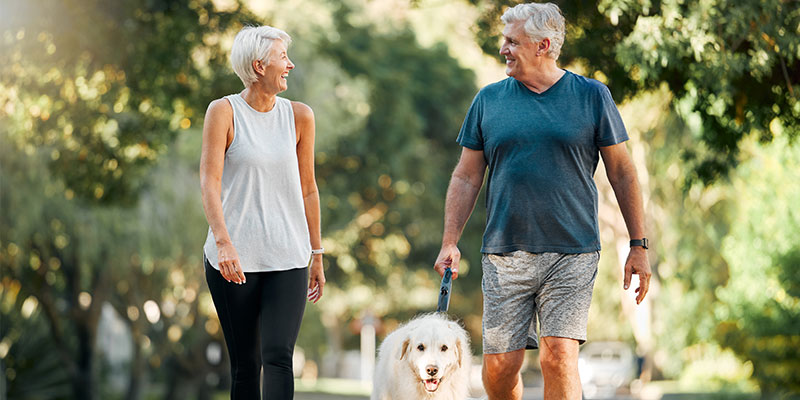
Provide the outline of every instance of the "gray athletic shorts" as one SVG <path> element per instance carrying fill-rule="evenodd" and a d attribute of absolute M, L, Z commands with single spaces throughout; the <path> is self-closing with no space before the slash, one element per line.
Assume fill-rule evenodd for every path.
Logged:
<path fill-rule="evenodd" d="M 505 353 L 525 348 L 534 349 L 539 347 L 536 327 L 538 318 L 542 337 L 553 336 L 575 339 L 582 343 L 586 340 L 588 313 L 599 260 L 599 252 L 575 254 L 549 253 L 529 253 L 522 250 L 510 253 L 498 254 L 484 254 L 482 258 L 483 320 L 483 354 Z"/>

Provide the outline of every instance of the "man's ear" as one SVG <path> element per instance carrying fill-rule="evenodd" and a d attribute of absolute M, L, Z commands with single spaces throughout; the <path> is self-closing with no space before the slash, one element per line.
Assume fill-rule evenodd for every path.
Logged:
<path fill-rule="evenodd" d="M 544 39 L 538 42 L 537 45 L 537 56 L 540 56 L 546 54 L 549 50 L 551 43 L 549 38 L 544 38 Z"/>

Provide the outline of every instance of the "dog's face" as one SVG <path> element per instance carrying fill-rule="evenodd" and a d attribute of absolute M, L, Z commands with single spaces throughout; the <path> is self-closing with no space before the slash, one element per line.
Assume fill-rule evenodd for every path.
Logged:
<path fill-rule="evenodd" d="M 405 362 L 419 380 L 419 384 L 423 386 L 425 391 L 432 393 L 438 389 L 442 381 L 447 379 L 449 374 L 461 367 L 466 338 L 462 328 L 453 321 L 433 320 L 428 323 L 421 324 L 410 330 L 402 345 L 400 360 Z"/>

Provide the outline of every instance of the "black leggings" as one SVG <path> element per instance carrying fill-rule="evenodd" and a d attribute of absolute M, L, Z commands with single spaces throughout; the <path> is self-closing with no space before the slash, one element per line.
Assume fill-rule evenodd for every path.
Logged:
<path fill-rule="evenodd" d="M 231 361 L 231 374 L 232 378 L 231 399 L 236 400 L 259 399 L 259 384 L 262 365 L 264 371 L 263 400 L 275 400 L 292 399 L 294 395 L 294 386 L 292 366 L 292 356 L 305 307 L 308 279 L 307 267 L 282 271 L 245 273 L 246 283 L 241 285 L 229 282 L 204 259 L 207 283 L 221 324 Z"/>

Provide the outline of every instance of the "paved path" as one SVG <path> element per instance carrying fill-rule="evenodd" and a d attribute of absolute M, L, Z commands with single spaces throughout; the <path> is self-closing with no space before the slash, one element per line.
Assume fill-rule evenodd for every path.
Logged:
<path fill-rule="evenodd" d="M 365 400 L 369 398 L 365 396 L 349 396 L 313 393 L 296 393 L 295 398 L 297 400 Z M 526 387 L 523 396 L 523 400 L 543 400 L 543 391 L 541 387 Z M 634 397 L 624 396 L 613 398 L 616 400 L 632 400 Z"/>

